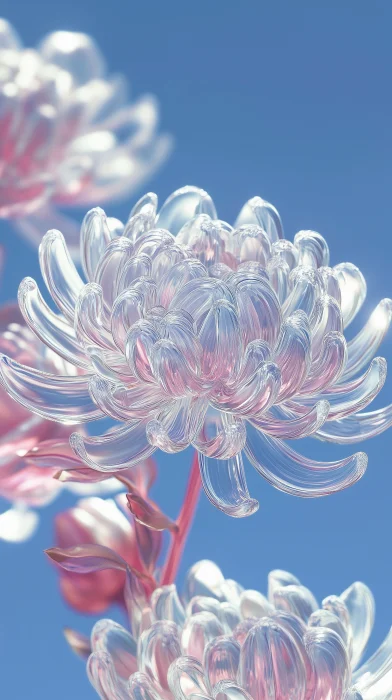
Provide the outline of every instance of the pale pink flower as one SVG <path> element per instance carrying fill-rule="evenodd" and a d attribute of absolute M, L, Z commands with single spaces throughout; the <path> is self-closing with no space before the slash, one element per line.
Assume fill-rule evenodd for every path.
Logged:
<path fill-rule="evenodd" d="M 157 134 L 158 108 L 154 97 L 148 95 L 133 103 L 129 103 L 126 80 L 120 75 L 108 75 L 104 58 L 91 37 L 82 33 L 59 31 L 47 35 L 35 49 L 25 48 L 10 23 L 0 19 L 0 218 L 11 218 L 29 240 L 38 244 L 47 226 L 61 228 L 71 246 L 79 242 L 77 224 L 59 212 L 58 208 L 91 205 L 129 194 L 154 172 L 170 151 L 170 137 Z"/>

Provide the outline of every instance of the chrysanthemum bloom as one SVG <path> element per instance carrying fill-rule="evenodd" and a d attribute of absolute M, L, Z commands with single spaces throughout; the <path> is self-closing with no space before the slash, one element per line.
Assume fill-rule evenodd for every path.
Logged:
<path fill-rule="evenodd" d="M 92 205 L 128 194 L 154 172 L 167 155 L 170 148 L 170 138 L 157 135 L 158 108 L 153 96 L 146 96 L 131 105 L 128 100 L 126 83 L 121 76 L 108 76 L 104 59 L 93 40 L 85 34 L 62 31 L 51 33 L 34 49 L 25 49 L 13 28 L 4 19 L 0 21 L 0 218 L 13 218 L 19 229 L 32 241 L 39 243 L 43 232 L 49 226 L 61 227 L 70 245 L 78 243 L 79 231 L 75 223 L 58 212 L 58 208 Z"/>
<path fill-rule="evenodd" d="M 302 457 L 283 441 L 311 435 L 327 441 L 349 444 L 378 434 L 392 423 L 392 406 L 372 412 L 362 412 L 382 388 L 386 373 L 385 359 L 372 359 L 391 321 L 392 303 L 388 298 L 380 302 L 361 331 L 347 343 L 342 332 L 355 316 L 365 299 L 366 283 L 359 269 L 347 262 L 330 268 L 328 245 L 320 234 L 310 231 L 297 232 L 293 243 L 285 239 L 277 209 L 257 196 L 243 206 L 234 226 L 218 219 L 212 199 L 202 190 L 187 186 L 171 195 L 157 214 L 157 196 L 148 193 L 136 204 L 121 234 L 109 226 L 104 212 L 97 208 L 88 213 L 81 228 L 81 256 L 86 282 L 79 275 L 68 254 L 62 233 L 52 230 L 45 235 L 39 252 L 43 279 L 61 314 L 57 316 L 45 303 L 35 283 L 30 277 L 22 282 L 19 295 L 20 308 L 29 326 L 54 352 L 75 366 L 76 376 L 72 377 L 26 368 L 4 356 L 1 362 L 2 381 L 8 392 L 25 407 L 51 420 L 82 423 L 108 416 L 122 424 L 102 437 L 86 437 L 76 433 L 70 438 L 75 453 L 91 468 L 105 473 L 129 468 L 159 449 L 175 453 L 192 444 L 198 452 L 203 486 L 212 503 L 236 518 L 253 513 L 259 504 L 249 496 L 244 473 L 243 450 L 259 473 L 280 490 L 304 497 L 324 496 L 352 484 L 364 473 L 367 457 L 361 452 L 336 462 L 321 463 Z"/>
<path fill-rule="evenodd" d="M 373 627 L 374 603 L 370 590 L 362 583 L 356 582 L 339 596 L 332 595 L 324 599 L 320 607 L 313 594 L 292 574 L 279 570 L 269 573 L 268 597 L 255 590 L 245 590 L 233 580 L 225 580 L 219 568 L 212 562 L 205 560 L 194 565 L 187 574 L 184 593 L 180 598 L 174 584 L 156 588 L 149 599 L 138 588 L 127 586 L 126 599 L 132 634 L 119 624 L 108 619 L 100 620 L 93 629 L 90 642 L 76 633 L 68 632 L 69 641 L 77 653 L 85 655 L 92 649 L 87 664 L 89 679 L 103 700 L 141 699 L 183 700 L 199 698 L 221 700 L 307 700 L 388 700 L 392 686 L 392 631 L 374 655 L 361 665 L 361 660 Z"/>

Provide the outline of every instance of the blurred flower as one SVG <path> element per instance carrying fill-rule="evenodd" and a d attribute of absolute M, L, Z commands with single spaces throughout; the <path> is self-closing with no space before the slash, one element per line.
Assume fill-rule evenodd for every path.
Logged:
<path fill-rule="evenodd" d="M 136 587 L 126 589 L 126 598 L 132 634 L 119 624 L 108 619 L 100 620 L 92 630 L 91 642 L 71 630 L 67 633 L 68 640 L 76 652 L 85 657 L 91 649 L 87 664 L 89 679 L 101 698 L 108 700 L 149 698 L 149 700 L 198 698 L 224 700 L 306 699 L 319 700 L 387 700 L 392 684 L 392 629 L 380 648 L 364 663 L 360 665 L 374 622 L 374 601 L 370 590 L 362 583 L 356 582 L 339 596 L 328 596 L 319 604 L 312 593 L 292 574 L 279 570 L 269 573 L 267 597 L 255 590 L 245 590 L 233 580 L 225 580 L 220 570 L 213 562 L 205 560 L 194 565 L 187 574 L 184 593 L 180 599 L 175 585 L 157 587 L 149 598 Z"/>
<path fill-rule="evenodd" d="M 57 211 L 57 207 L 90 205 L 120 197 L 131 192 L 150 176 L 168 155 L 171 140 L 165 135 L 157 135 L 158 109 L 154 97 L 146 96 L 131 105 L 128 100 L 126 82 L 122 76 L 108 76 L 104 59 L 93 40 L 87 35 L 74 32 L 58 31 L 46 36 L 36 49 L 25 49 L 11 25 L 4 20 L 0 20 L 0 218 L 12 218 L 26 237 L 36 243 L 40 242 L 43 231 L 49 226 L 61 228 L 71 246 L 78 242 L 79 232 L 75 223 Z M 116 228 L 117 222 L 113 219 L 109 224 Z"/>
<path fill-rule="evenodd" d="M 47 551 L 55 562 L 62 552 L 80 550 L 80 545 L 91 553 L 109 548 L 125 560 L 130 567 L 149 583 L 152 579 L 162 543 L 162 533 L 147 526 L 132 515 L 127 503 L 126 494 L 120 494 L 115 500 L 93 497 L 81 500 L 76 506 L 64 512 L 57 514 L 55 520 L 56 548 Z M 75 571 L 61 570 L 60 588 L 66 601 L 78 611 L 88 613 L 101 612 L 112 603 L 123 601 L 124 572 L 120 570 L 97 570 L 86 575 Z M 156 469 L 153 461 L 150 459 L 131 469 L 124 479 L 131 494 L 127 497 L 135 499 L 155 510 L 156 506 L 148 498 L 148 492 L 156 476 Z"/>
<path fill-rule="evenodd" d="M 4 356 L 1 361 L 2 382 L 12 397 L 34 412 L 53 421 L 82 423 L 107 416 L 122 423 L 101 437 L 70 436 L 75 454 L 92 469 L 107 473 L 130 468 L 159 448 L 171 454 L 192 445 L 198 450 L 203 485 L 210 502 L 236 518 L 253 513 L 259 504 L 247 492 L 242 455 L 243 450 L 259 473 L 278 489 L 303 497 L 323 496 L 346 487 L 362 477 L 368 459 L 360 452 L 339 461 L 323 463 L 303 457 L 282 441 L 312 435 L 322 440 L 347 444 L 377 435 L 392 424 L 392 405 L 372 412 L 362 412 L 381 390 L 386 376 L 386 360 L 374 357 L 392 318 L 392 302 L 388 298 L 380 302 L 361 331 L 347 343 L 342 333 L 360 309 L 366 294 L 366 283 L 360 271 L 349 262 L 330 267 L 327 243 L 318 232 L 300 231 L 292 242 L 285 240 L 277 209 L 257 196 L 246 202 L 233 226 L 218 219 L 212 199 L 202 190 L 188 186 L 171 195 L 157 214 L 157 195 L 147 194 L 136 204 L 121 234 L 110 227 L 103 211 L 95 208 L 86 215 L 81 230 L 81 255 L 86 284 L 69 257 L 62 233 L 49 230 L 40 247 L 40 263 L 44 281 L 61 314 L 57 316 L 46 304 L 32 278 L 23 280 L 19 293 L 20 308 L 30 328 L 59 356 L 75 366 L 75 377 L 28 368 Z"/>

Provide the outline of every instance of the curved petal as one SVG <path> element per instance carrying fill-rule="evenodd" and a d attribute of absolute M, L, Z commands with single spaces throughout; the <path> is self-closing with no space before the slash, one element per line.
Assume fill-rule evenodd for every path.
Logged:
<path fill-rule="evenodd" d="M 115 429 L 100 437 L 94 437 L 86 438 L 77 433 L 71 434 L 70 442 L 75 453 L 90 467 L 99 471 L 107 472 L 125 469 L 133 466 L 153 453 L 156 449 L 148 443 L 146 436 L 146 421 L 133 421 Z"/>
<path fill-rule="evenodd" d="M 192 443 L 199 452 L 207 457 L 219 459 L 228 459 L 235 456 L 243 449 L 246 438 L 246 429 L 244 421 L 238 416 L 232 414 L 219 411 L 209 405 L 203 425 L 198 435 L 192 438 Z"/>
<path fill-rule="evenodd" d="M 95 278 L 95 272 L 99 262 L 107 246 L 112 239 L 105 212 L 100 207 L 96 207 L 87 212 L 82 223 L 80 233 L 80 256 L 84 272 L 88 281 L 93 282 Z"/>
<path fill-rule="evenodd" d="M 224 460 L 207 457 L 201 454 L 199 456 L 200 471 L 204 489 L 207 496 L 213 505 L 232 517 L 245 517 L 251 515 L 257 510 L 259 506 L 258 502 L 250 497 L 246 482 L 244 468 L 241 453 L 235 456 Z"/>
<path fill-rule="evenodd" d="M 341 420 L 327 422 L 317 433 L 317 437 L 324 441 L 345 444 L 352 444 L 362 440 L 368 439 L 376 436 L 383 432 L 392 426 L 392 403 L 384 408 L 365 413 L 359 413 L 348 416 Z"/>
<path fill-rule="evenodd" d="M 101 287 L 95 283 L 89 283 L 83 287 L 79 295 L 76 303 L 73 321 L 76 335 L 79 341 L 85 346 L 96 345 L 103 348 L 118 351 L 108 330 L 103 305 L 103 292 Z"/>
<path fill-rule="evenodd" d="M 35 280 L 26 277 L 19 286 L 18 297 L 19 306 L 26 322 L 31 329 L 44 343 L 65 360 L 84 369 L 89 369 L 90 361 L 80 347 L 73 328 L 62 316 L 57 315 L 51 310 L 42 297 Z"/>
<path fill-rule="evenodd" d="M 353 639 L 353 645 L 351 662 L 352 668 L 356 668 L 365 650 L 373 628 L 375 613 L 375 605 L 373 596 L 369 588 L 364 584 L 360 582 L 356 582 L 343 592 L 340 597 L 343 601 L 347 608 L 352 629 Z"/>
<path fill-rule="evenodd" d="M 284 238 L 282 222 L 279 213 L 273 205 L 260 197 L 256 196 L 247 201 L 241 210 L 235 222 L 235 228 L 249 224 L 255 224 L 259 226 L 266 232 L 268 237 L 272 243 L 280 239 Z"/>
<path fill-rule="evenodd" d="M 357 374 L 362 368 L 368 364 L 378 349 L 388 330 L 392 320 L 392 300 L 387 298 L 379 302 L 379 303 L 370 316 L 368 321 L 362 329 L 348 344 L 348 357 L 346 366 L 341 378 L 342 382 L 347 381 Z"/>
<path fill-rule="evenodd" d="M 318 357 L 312 362 L 306 378 L 299 392 L 301 394 L 312 394 L 322 391 L 335 384 L 343 372 L 347 357 L 347 346 L 345 338 L 342 334 L 335 332 L 330 332 L 324 336 Z"/>
<path fill-rule="evenodd" d="M 173 661 L 181 656 L 181 649 L 179 635 L 179 628 L 175 623 L 165 620 L 160 620 L 153 623 L 150 628 L 144 631 L 141 635 L 138 642 L 138 664 L 140 671 L 148 676 L 158 688 L 167 691 L 168 689 L 168 674 L 169 668 Z"/>
<path fill-rule="evenodd" d="M 360 452 L 355 454 L 340 461 L 323 463 L 310 460 L 289 448 L 281 441 L 263 434 L 248 423 L 247 430 L 247 439 L 245 447 L 246 454 L 252 464 L 263 477 L 278 489 L 297 496 L 306 497 L 315 497 L 327 495 L 348 487 L 361 478 L 367 466 L 367 458 L 365 454 Z"/>
<path fill-rule="evenodd" d="M 105 416 L 96 406 L 91 399 L 88 388 L 88 378 L 71 376 L 53 375 L 22 365 L 2 355 L 0 359 L 0 366 L 1 380 L 6 391 L 19 403 L 35 413 L 48 419 L 69 424 L 87 422 Z"/>
<path fill-rule="evenodd" d="M 309 436 L 317 432 L 327 419 L 329 411 L 329 405 L 328 401 L 319 401 L 306 413 L 299 417 L 289 418 L 283 420 L 266 415 L 259 418 L 252 418 L 250 422 L 259 430 L 263 431 L 274 437 L 282 439 L 297 439 Z"/>
<path fill-rule="evenodd" d="M 92 38 L 86 34 L 73 32 L 61 31 L 57 31 L 47 35 L 42 41 L 39 46 L 39 52 L 45 60 L 71 73 L 76 82 L 80 85 L 84 84 L 90 81 L 104 76 L 106 69 L 103 56 Z"/>
<path fill-rule="evenodd" d="M 127 687 L 129 700 L 160 700 L 160 696 L 152 683 L 146 674 L 138 672 L 132 675 L 129 679 Z"/>
<path fill-rule="evenodd" d="M 196 693 L 196 697 L 209 697 L 209 684 L 204 672 L 203 666 L 197 659 L 192 656 L 181 656 L 170 665 L 168 676 L 168 682 L 171 691 L 176 700 L 186 700 Z"/>
<path fill-rule="evenodd" d="M 231 637 L 224 636 L 212 640 L 205 648 L 203 664 L 211 686 L 213 688 L 220 680 L 228 680 L 235 681 L 239 664 L 240 650 L 240 645 Z"/>
<path fill-rule="evenodd" d="M 313 671 L 312 685 L 314 688 L 312 698 L 315 700 L 324 700 L 327 696 L 331 700 L 341 700 L 348 687 L 350 679 L 350 675 L 349 663 L 346 650 L 343 642 L 338 634 L 327 628 L 319 628 L 315 627 L 308 630 L 304 638 L 304 642 L 306 650 L 311 662 Z"/>
<path fill-rule="evenodd" d="M 391 688 L 392 676 L 392 627 L 387 636 L 383 642 L 373 655 L 353 674 L 353 681 L 365 700 L 382 700 L 388 697 Z"/>
<path fill-rule="evenodd" d="M 118 698 L 118 700 L 125 700 L 126 695 L 121 693 L 114 664 L 109 654 L 102 652 L 94 652 L 89 657 L 87 663 L 87 675 L 91 684 L 103 700 L 110 698 Z"/>
<path fill-rule="evenodd" d="M 282 380 L 281 388 L 278 397 L 278 401 L 283 401 L 296 394 L 306 378 L 310 364 L 311 354 L 311 339 L 308 318 L 302 311 L 298 311 L 284 321 L 274 356 L 274 360 L 280 369 Z"/>
<path fill-rule="evenodd" d="M 100 619 L 94 626 L 91 633 L 91 644 L 93 652 L 107 652 L 111 658 L 118 676 L 124 680 L 128 680 L 129 676 L 136 671 L 138 667 L 137 660 L 137 644 L 135 640 L 126 629 L 119 624 L 109 619 Z"/>
<path fill-rule="evenodd" d="M 92 397 L 97 406 L 102 410 L 104 414 L 118 421 L 129 421 L 133 418 L 139 419 L 144 418 L 160 408 L 162 401 L 161 394 L 157 388 L 152 385 L 143 386 L 140 382 L 134 380 L 133 387 L 130 380 L 129 385 L 129 389 L 120 384 L 114 384 L 101 377 L 94 375 L 89 382 L 89 390 Z"/>
<path fill-rule="evenodd" d="M 203 611 L 194 614 L 187 618 L 182 630 L 181 641 L 181 645 L 184 653 L 196 659 L 202 663 L 204 655 L 204 650 L 207 644 L 215 638 L 224 634 L 224 630 L 221 623 L 213 613 L 207 611 Z"/>
<path fill-rule="evenodd" d="M 303 230 L 296 233 L 294 240 L 294 246 L 299 250 L 298 261 L 298 265 L 304 265 L 316 268 L 329 265 L 329 251 L 327 243 L 323 237 L 317 232 L 309 230 Z"/>
<path fill-rule="evenodd" d="M 291 315 L 296 311 L 302 311 L 310 318 L 315 303 L 320 295 L 322 288 L 320 278 L 316 270 L 308 266 L 298 266 L 293 269 L 290 275 L 290 285 L 292 290 L 286 299 L 282 307 L 283 317 L 286 318 Z"/>
<path fill-rule="evenodd" d="M 79 275 L 75 266 L 70 257 L 65 241 L 64 237 L 59 231 L 51 230 L 45 234 L 39 247 L 39 258 L 42 275 L 49 292 L 52 298 L 62 313 L 73 323 L 76 302 L 79 294 L 83 288 L 83 282 Z"/>
<path fill-rule="evenodd" d="M 159 212 L 156 226 L 161 228 L 165 228 L 175 235 L 179 232 L 183 225 L 190 219 L 199 214 L 207 214 L 212 219 L 217 219 L 217 214 L 214 204 L 208 193 L 201 189 L 193 186 L 187 186 L 177 190 L 171 194 L 162 206 Z"/>
<path fill-rule="evenodd" d="M 366 297 L 367 288 L 365 279 L 359 269 L 354 265 L 350 263 L 341 263 L 333 268 L 334 273 L 336 274 L 341 294 L 341 307 L 344 325 L 345 329 L 355 317 L 360 309 Z"/>
<path fill-rule="evenodd" d="M 149 422 L 146 427 L 146 431 L 149 442 L 157 448 L 169 453 L 174 453 L 182 450 L 189 446 L 192 440 L 200 430 L 203 423 L 207 407 L 207 401 L 202 398 L 186 398 L 173 401 L 168 403 L 165 409 L 154 419 Z"/>
<path fill-rule="evenodd" d="M 273 592 L 273 599 L 275 607 L 280 610 L 293 614 L 298 617 L 306 624 L 312 613 L 317 610 L 318 604 L 311 591 L 304 586 L 296 584 L 289 584 L 281 587 L 276 587 Z"/>

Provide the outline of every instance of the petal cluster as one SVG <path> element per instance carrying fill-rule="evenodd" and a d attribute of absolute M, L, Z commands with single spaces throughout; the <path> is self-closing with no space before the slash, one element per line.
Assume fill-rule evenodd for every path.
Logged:
<path fill-rule="evenodd" d="M 392 632 L 371 658 L 361 665 L 361 660 L 371 633 L 374 619 L 374 601 L 370 590 L 362 583 L 356 582 L 339 596 L 329 596 L 319 605 L 313 594 L 290 573 L 279 570 L 269 573 L 267 597 L 257 590 L 245 590 L 233 580 L 225 580 L 220 570 L 213 562 L 205 560 L 194 565 L 187 574 L 184 593 L 180 598 L 175 585 L 159 587 L 148 598 L 129 589 L 127 601 L 132 634 L 119 624 L 107 619 L 100 620 L 92 630 L 91 645 L 72 634 L 69 639 L 76 651 L 85 655 L 91 647 L 87 668 L 89 678 L 100 697 L 106 700 L 141 699 L 184 700 L 191 698 L 222 700 L 279 700 L 283 698 L 301 700 L 352 700 L 387 700 L 392 684 Z"/>
<path fill-rule="evenodd" d="M 43 226 L 61 224 L 73 244 L 78 237 L 77 225 L 56 212 L 56 207 L 93 204 L 129 193 L 153 172 L 168 154 L 170 143 L 169 137 L 157 135 L 158 110 L 154 98 L 146 96 L 133 104 L 129 104 L 126 81 L 120 76 L 107 74 L 104 58 L 90 37 L 76 32 L 57 31 L 46 36 L 36 49 L 24 48 L 14 29 L 4 20 L 0 20 L 0 217 L 17 217 L 19 226 L 25 235 L 37 242 L 41 240 Z"/>
<path fill-rule="evenodd" d="M 318 232 L 299 231 L 292 242 L 285 239 L 278 210 L 258 196 L 246 202 L 233 226 L 219 219 L 209 194 L 195 187 L 186 187 L 173 193 L 158 211 L 156 194 L 146 194 L 135 206 L 126 225 L 114 224 L 100 208 L 89 211 L 84 220 L 79 238 L 84 280 L 73 264 L 61 233 L 53 229 L 44 236 L 39 253 L 42 276 L 59 313 L 52 312 L 32 278 L 25 279 L 20 286 L 19 305 L 29 327 L 51 350 L 76 369 L 73 377 L 26 368 L 4 356 L 1 361 L 1 378 L 9 394 L 38 415 L 65 423 L 83 423 L 107 416 L 120 424 L 101 437 L 87 437 L 75 432 L 70 441 L 77 456 L 91 468 L 106 473 L 130 468 L 159 449 L 173 454 L 191 445 L 198 451 L 202 480 L 207 496 L 220 509 L 236 518 L 251 514 L 259 504 L 248 494 L 243 465 L 244 452 L 258 472 L 277 488 L 302 497 L 324 496 L 351 485 L 363 475 L 368 458 L 361 452 L 338 461 L 322 463 L 301 456 L 284 442 L 309 436 L 346 445 L 376 435 L 392 424 L 392 405 L 369 413 L 366 409 L 385 383 L 386 361 L 374 356 L 389 326 L 392 315 L 392 300 L 381 300 L 360 332 L 347 342 L 344 331 L 360 309 L 366 294 L 366 282 L 358 268 L 347 262 L 331 267 L 327 242 Z"/>

